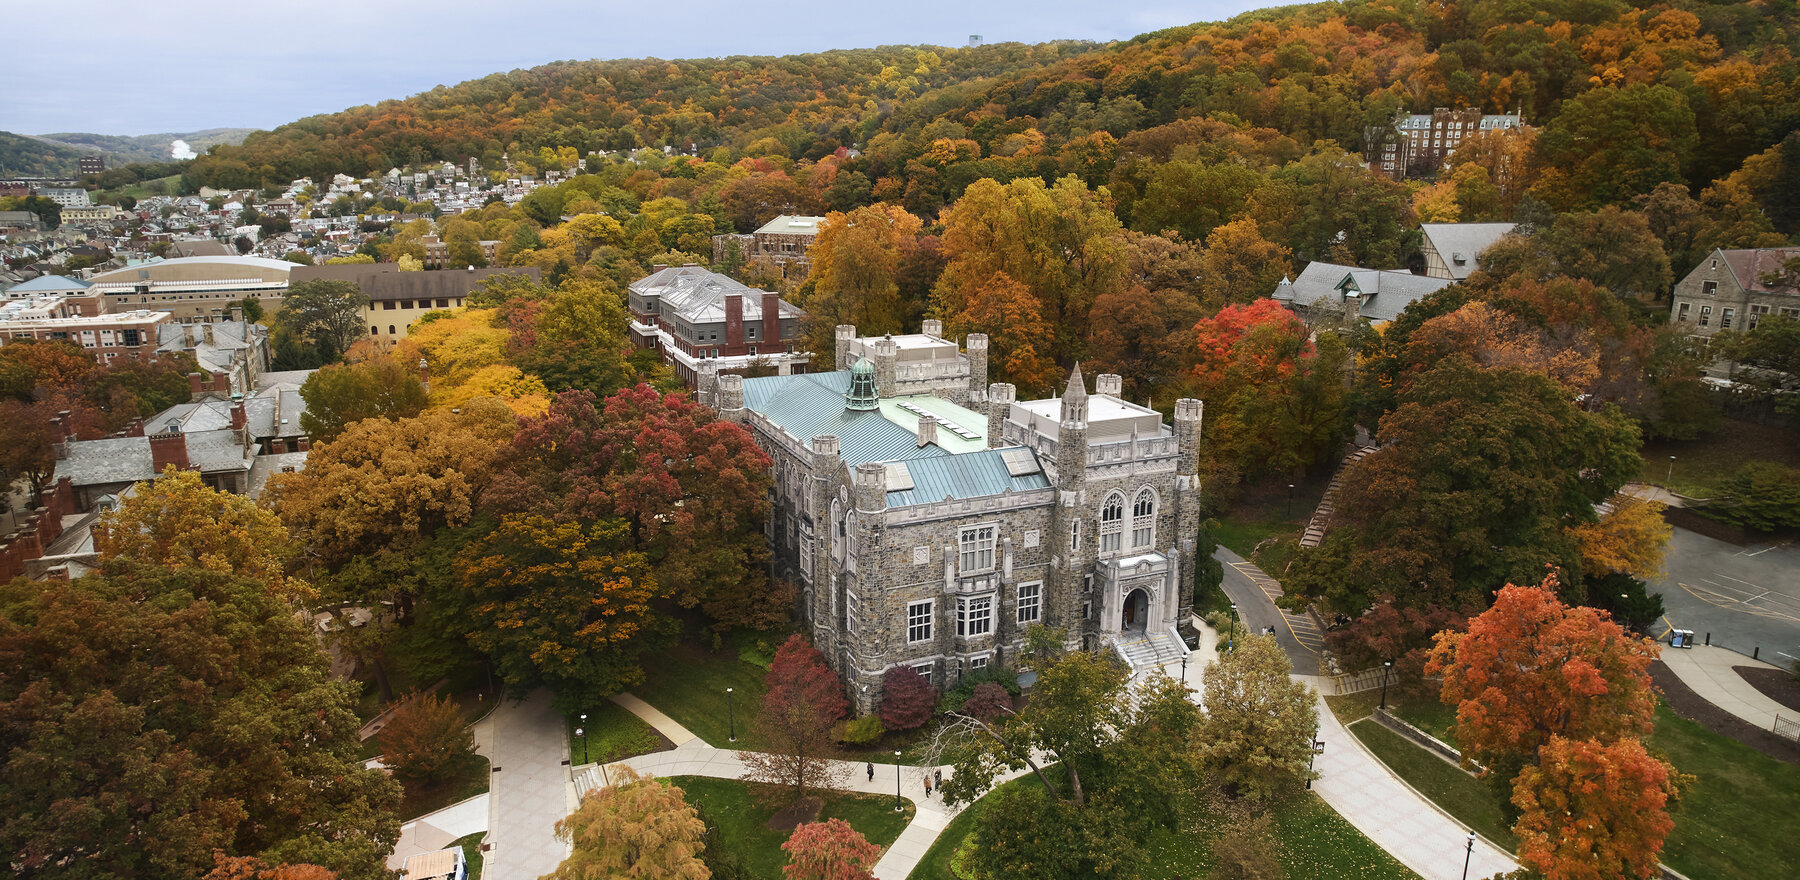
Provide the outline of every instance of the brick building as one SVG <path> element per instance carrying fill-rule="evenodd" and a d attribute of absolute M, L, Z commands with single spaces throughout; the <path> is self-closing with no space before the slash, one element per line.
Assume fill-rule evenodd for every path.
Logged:
<path fill-rule="evenodd" d="M 355 282 L 371 301 L 362 314 L 371 336 L 387 342 L 406 338 L 410 325 L 429 311 L 464 307 L 467 298 L 482 289 L 483 282 L 498 275 L 521 275 L 537 281 L 541 275 L 537 267 L 507 268 L 463 268 L 413 272 L 403 271 L 394 263 L 297 266 L 291 276 L 294 284 L 312 280 L 337 280 Z"/>
<path fill-rule="evenodd" d="M 39 313 L 56 308 L 52 306 L 35 306 L 14 310 L 19 300 L 0 308 L 0 346 L 24 339 L 72 341 L 92 353 L 97 361 L 105 364 L 121 356 L 152 360 L 159 345 L 158 327 L 173 320 L 166 311 L 141 310 L 121 313 L 71 317 Z"/>
<path fill-rule="evenodd" d="M 1371 126 L 1365 133 L 1365 159 L 1371 167 L 1394 179 L 1434 175 L 1462 139 L 1479 132 L 1516 130 L 1524 126 L 1520 114 L 1483 114 L 1479 108 L 1453 109 L 1438 107 L 1430 114 L 1399 114 L 1389 127 Z"/>
<path fill-rule="evenodd" d="M 909 665 L 943 688 L 975 668 L 1015 662 L 1034 622 L 1064 631 L 1067 648 L 1112 651 L 1139 669 L 1177 658 L 1186 650 L 1173 630 L 1192 608 L 1196 535 L 1200 520 L 1198 466 L 1202 403 L 1179 400 L 1172 429 L 1156 412 L 1120 398 L 1121 378 L 1103 374 L 1090 394 L 1077 367 L 1062 398 L 1017 402 L 1012 385 L 987 382 L 987 339 L 975 333 L 961 351 L 930 321 L 919 334 L 858 340 L 853 327 L 839 327 L 838 363 L 855 359 L 848 369 L 747 379 L 705 367 L 699 396 L 727 419 L 745 425 L 773 459 L 775 503 L 769 528 L 778 573 L 801 585 L 804 624 L 861 711 L 879 704 L 881 678 L 892 666 Z"/>
<path fill-rule="evenodd" d="M 750 288 L 728 277 L 693 265 L 673 267 L 659 265 L 651 275 L 630 284 L 627 295 L 633 344 L 639 348 L 658 348 L 691 388 L 696 386 L 703 362 L 711 363 L 715 370 L 738 370 L 760 360 L 783 374 L 806 372 L 812 354 L 795 350 L 805 312 L 771 292 Z"/>
<path fill-rule="evenodd" d="M 761 262 L 781 268 L 785 277 L 796 273 L 803 277 L 810 265 L 810 259 L 807 253 L 827 218 L 814 216 L 780 215 L 748 235 L 726 234 L 713 236 L 713 260 L 715 265 L 725 262 L 735 242 L 742 262 Z"/>

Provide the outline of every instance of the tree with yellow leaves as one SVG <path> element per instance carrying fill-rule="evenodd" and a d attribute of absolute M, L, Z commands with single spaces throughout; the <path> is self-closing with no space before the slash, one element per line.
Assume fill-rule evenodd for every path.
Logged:
<path fill-rule="evenodd" d="M 177 469 L 171 464 L 157 480 L 138 484 L 116 510 L 102 514 L 94 529 L 95 544 L 102 561 L 122 559 L 176 569 L 189 568 L 238 576 L 262 583 L 274 596 L 299 600 L 311 594 L 306 582 L 287 576 L 285 563 L 292 550 L 292 540 L 279 519 L 246 497 L 218 491 L 205 485 L 197 471 Z"/>
<path fill-rule="evenodd" d="M 1611 510 L 1592 523 L 1584 523 L 1568 528 L 1567 532 L 1577 541 L 1585 575 L 1594 577 L 1616 574 L 1627 574 L 1640 579 L 1658 578 L 1663 572 L 1664 553 L 1673 531 L 1662 516 L 1665 505 L 1660 502 L 1627 495 L 1619 495 L 1614 498 Z"/>
<path fill-rule="evenodd" d="M 587 794 L 576 811 L 556 824 L 557 837 L 571 846 L 570 854 L 545 880 L 589 880 L 593 878 L 633 877 L 648 880 L 705 880 L 712 875 L 699 856 L 704 849 L 705 824 L 698 818 L 696 809 L 685 802 L 681 788 L 640 774 L 626 766 L 611 770 L 612 784 Z"/>

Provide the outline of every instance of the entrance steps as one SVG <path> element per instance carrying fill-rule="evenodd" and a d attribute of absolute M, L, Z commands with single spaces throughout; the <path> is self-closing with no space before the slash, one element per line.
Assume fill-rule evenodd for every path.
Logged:
<path fill-rule="evenodd" d="M 1114 639 L 1114 645 L 1130 665 L 1134 674 L 1160 667 L 1166 663 L 1179 661 L 1183 655 L 1183 647 L 1172 633 L 1164 632 L 1127 632 Z"/>
<path fill-rule="evenodd" d="M 1322 541 L 1335 511 L 1336 496 L 1340 487 L 1343 474 L 1345 469 L 1375 451 L 1376 447 L 1366 446 L 1355 450 L 1344 459 L 1329 485 L 1326 492 L 1304 531 L 1298 545 L 1305 548 L 1317 548 Z"/>

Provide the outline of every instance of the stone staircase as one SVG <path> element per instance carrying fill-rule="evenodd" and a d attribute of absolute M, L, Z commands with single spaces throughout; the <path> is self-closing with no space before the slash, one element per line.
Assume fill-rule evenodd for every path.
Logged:
<path fill-rule="evenodd" d="M 1321 501 L 1308 523 L 1299 542 L 1301 547 L 1316 548 L 1322 542 L 1331 518 L 1335 510 L 1335 496 L 1340 487 L 1343 474 L 1348 466 L 1374 452 L 1376 447 L 1366 446 L 1357 449 L 1344 459 L 1329 485 Z"/>
<path fill-rule="evenodd" d="M 1183 655 L 1183 647 L 1173 634 L 1165 630 L 1161 632 L 1126 633 L 1114 640 L 1115 647 L 1131 666 L 1134 674 L 1143 672 L 1170 662 L 1179 661 Z"/>

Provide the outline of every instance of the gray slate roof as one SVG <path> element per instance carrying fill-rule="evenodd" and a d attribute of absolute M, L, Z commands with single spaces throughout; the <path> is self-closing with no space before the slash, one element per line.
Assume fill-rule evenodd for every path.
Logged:
<path fill-rule="evenodd" d="M 1354 289 L 1361 294 L 1360 317 L 1373 322 L 1392 321 L 1407 306 L 1433 292 L 1456 282 L 1451 280 L 1419 276 L 1404 272 L 1369 269 L 1313 261 L 1291 282 L 1283 281 L 1272 295 L 1277 300 L 1305 310 L 1316 307 L 1343 308 L 1343 289 Z"/>
<path fill-rule="evenodd" d="M 225 429 L 186 433 L 187 454 L 190 465 L 204 472 L 215 472 L 237 470 L 248 471 L 251 461 L 244 456 L 244 447 L 239 444 L 235 432 Z"/>
<path fill-rule="evenodd" d="M 1422 234 L 1436 249 L 1456 280 L 1463 280 L 1478 267 L 1478 255 L 1515 228 L 1513 223 L 1425 223 L 1420 226 Z M 1459 265 L 1455 258 L 1459 255 L 1464 259 Z"/>
<path fill-rule="evenodd" d="M 631 284 L 630 289 L 641 296 L 658 297 L 663 315 L 675 315 L 692 324 L 722 323 L 726 320 L 725 297 L 731 293 L 744 297 L 745 321 L 761 321 L 761 299 L 765 291 L 749 287 L 731 278 L 697 266 L 666 267 Z M 804 311 L 783 300 L 779 305 L 781 319 L 796 319 L 804 316 Z"/>
<path fill-rule="evenodd" d="M 146 437 L 126 437 L 95 440 L 68 444 L 68 458 L 56 461 L 55 478 L 70 477 L 75 486 L 84 486 L 132 482 L 151 479 L 155 476 L 149 442 Z"/>

